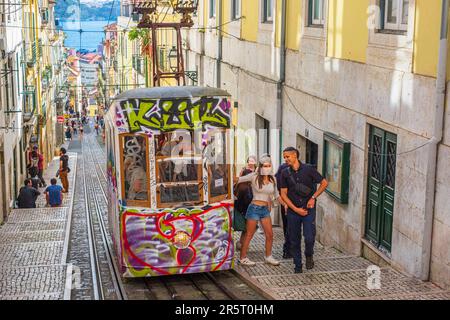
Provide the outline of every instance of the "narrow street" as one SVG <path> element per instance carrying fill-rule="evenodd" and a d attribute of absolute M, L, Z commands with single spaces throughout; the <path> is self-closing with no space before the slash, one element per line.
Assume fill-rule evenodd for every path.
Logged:
<path fill-rule="evenodd" d="M 337 249 L 316 243 L 316 267 L 299 275 L 292 273 L 292 260 L 283 260 L 281 256 L 283 243 L 282 228 L 274 226 L 274 257 L 282 261 L 281 266 L 269 266 L 263 262 L 264 235 L 257 232 L 250 248 L 249 257 L 258 263 L 255 267 L 237 266 L 234 272 L 224 271 L 209 275 L 197 275 L 175 276 L 150 279 L 122 279 L 117 272 L 117 258 L 111 244 L 107 215 L 105 159 L 104 146 L 100 136 L 96 135 L 92 127 L 87 127 L 82 141 L 77 135 L 67 144 L 70 157 L 70 167 L 74 169 L 69 176 L 71 192 L 64 199 L 63 207 L 55 208 L 46 208 L 44 196 L 39 197 L 37 209 L 15 209 L 5 226 L 0 227 L 1 248 L 0 253 L 0 299 L 69 299 L 73 300 L 168 299 L 191 299 L 196 300 L 213 299 L 283 299 L 450 299 L 450 293 L 430 283 L 412 279 L 389 267 L 380 267 L 380 287 L 370 288 L 368 280 L 370 276 L 366 271 L 374 265 L 366 259 L 341 252 Z M 56 171 L 57 161 L 53 161 L 45 174 L 47 181 Z"/>
<path fill-rule="evenodd" d="M 0 6 L 0 287 L 0 300 L 120 301 L 129 300 L 220 301 L 250 300 L 249 306 L 276 306 L 275 300 L 450 300 L 450 34 L 450 0 L 83 0 L 26 0 L 6 2 Z M 183 309 L 174 315 L 203 309 Z"/>

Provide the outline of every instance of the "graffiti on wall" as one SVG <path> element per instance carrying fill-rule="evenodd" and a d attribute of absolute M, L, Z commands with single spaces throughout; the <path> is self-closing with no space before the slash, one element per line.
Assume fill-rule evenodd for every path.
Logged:
<path fill-rule="evenodd" d="M 164 131 L 162 132 L 180 129 L 194 129 L 201 123 L 202 129 L 209 127 L 230 128 L 230 122 L 231 104 L 229 98 L 219 97 L 203 97 L 196 100 L 189 98 L 167 99 L 133 99 L 121 101 L 116 109 L 116 125 L 123 131 L 127 125 L 127 132 L 134 133 L 140 132 L 150 134 L 150 130 Z"/>
<path fill-rule="evenodd" d="M 208 272 L 228 269 L 232 267 L 234 253 L 231 224 L 231 209 L 229 204 L 221 204 L 213 206 L 198 208 L 190 208 L 168 209 L 155 213 L 147 213 L 141 210 L 126 209 L 121 216 L 121 224 L 123 244 L 123 258 L 126 266 L 125 271 L 125 276 L 137 277 L 186 273 Z"/>

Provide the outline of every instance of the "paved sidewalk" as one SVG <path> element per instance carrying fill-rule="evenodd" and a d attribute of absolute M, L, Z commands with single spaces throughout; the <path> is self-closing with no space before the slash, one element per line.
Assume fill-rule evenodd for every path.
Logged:
<path fill-rule="evenodd" d="M 57 208 L 45 207 L 46 200 L 43 194 L 44 188 L 40 188 L 41 194 L 36 202 L 38 209 L 13 209 L 8 218 L 7 223 L 0 227 L 0 300 L 25 300 L 64 299 L 64 294 L 69 294 L 70 290 L 65 290 L 66 275 L 72 273 L 71 266 L 66 264 L 67 249 L 70 232 L 71 210 L 73 200 L 74 180 L 76 169 L 77 153 L 68 153 L 71 171 L 68 175 L 69 183 L 69 193 L 64 194 L 63 205 Z M 54 177 L 59 165 L 59 157 L 53 159 L 49 166 L 44 172 L 46 183 L 50 186 L 50 179 Z M 61 184 L 59 178 L 57 184 Z"/>
<path fill-rule="evenodd" d="M 281 300 L 342 299 L 438 299 L 450 300 L 450 291 L 445 291 L 429 282 L 424 282 L 408 277 L 389 267 L 381 267 L 380 289 L 368 289 L 367 283 L 368 277 L 366 271 L 369 266 L 374 266 L 371 262 L 361 257 L 347 255 L 334 248 L 324 247 L 316 241 L 314 258 L 316 266 L 311 270 L 306 270 L 305 266 L 302 274 L 295 274 L 292 259 L 282 260 L 283 232 L 281 227 L 274 227 L 274 233 L 273 256 L 281 261 L 280 266 L 272 266 L 264 263 L 264 235 L 256 232 L 250 246 L 248 257 L 257 263 L 255 267 L 242 266 L 236 263 L 236 270 L 240 276 L 248 280 L 268 297 Z M 240 233 L 236 232 L 235 239 L 239 239 Z M 239 252 L 235 253 L 239 257 Z"/>

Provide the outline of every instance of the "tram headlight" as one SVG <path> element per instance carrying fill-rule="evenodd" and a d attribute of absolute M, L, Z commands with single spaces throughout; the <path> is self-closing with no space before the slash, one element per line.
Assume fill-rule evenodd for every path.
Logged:
<path fill-rule="evenodd" d="M 185 249 L 190 245 L 191 239 L 190 235 L 187 232 L 183 231 L 177 231 L 174 236 L 172 242 L 173 240 L 173 245 L 178 249 Z"/>

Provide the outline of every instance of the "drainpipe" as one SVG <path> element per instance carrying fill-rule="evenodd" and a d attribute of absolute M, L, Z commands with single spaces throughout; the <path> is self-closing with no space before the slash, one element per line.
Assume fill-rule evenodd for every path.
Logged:
<path fill-rule="evenodd" d="M 281 156 L 283 147 L 282 144 L 282 131 L 283 101 L 283 86 L 285 82 L 286 58 L 286 0 L 281 0 L 281 14 L 280 37 L 280 74 L 279 79 L 277 83 L 277 116 L 276 127 L 279 133 L 279 144 L 280 166 L 281 164 Z"/>
<path fill-rule="evenodd" d="M 443 138 L 444 122 L 444 115 L 446 91 L 447 55 L 447 34 L 448 20 L 449 0 L 442 0 L 441 24 L 437 75 L 436 84 L 436 98 L 434 112 L 434 129 L 433 136 L 430 141 L 429 147 L 428 158 L 426 194 L 425 209 L 425 219 L 424 234 L 422 250 L 422 263 L 419 277 L 422 280 L 429 280 L 430 276 L 431 253 L 432 245 L 432 230 L 435 206 L 436 178 L 438 155 L 438 147 Z"/>
<path fill-rule="evenodd" d="M 221 67 L 223 46 L 222 45 L 223 41 L 222 28 L 221 24 L 222 24 L 223 7 L 222 6 L 223 2 L 224 1 L 220 0 L 218 2 L 219 6 L 218 13 L 218 22 L 216 23 L 218 32 L 218 43 L 217 64 L 217 69 L 216 76 L 217 74 L 216 82 L 216 86 L 217 88 L 221 88 Z"/>

